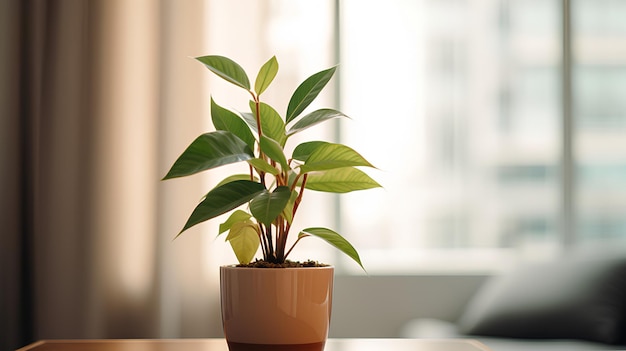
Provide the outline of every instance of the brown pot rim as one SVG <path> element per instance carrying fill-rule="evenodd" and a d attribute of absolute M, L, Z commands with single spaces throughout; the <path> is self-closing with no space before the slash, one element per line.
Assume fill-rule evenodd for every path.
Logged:
<path fill-rule="evenodd" d="M 249 270 L 262 271 L 271 270 L 269 271 L 278 270 L 287 270 L 285 271 L 292 270 L 321 270 L 332 269 L 336 268 L 333 265 L 309 267 L 304 266 L 302 267 L 241 267 L 236 264 L 231 264 L 227 265 L 223 265 L 219 267 L 226 269 Z"/>

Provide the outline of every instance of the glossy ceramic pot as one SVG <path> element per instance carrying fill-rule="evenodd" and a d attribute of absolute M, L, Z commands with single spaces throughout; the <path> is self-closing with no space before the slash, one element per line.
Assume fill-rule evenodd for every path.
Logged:
<path fill-rule="evenodd" d="M 334 267 L 276 268 L 246 268 L 231 266 L 221 266 L 220 270 L 221 304 L 224 333 L 231 351 L 257 351 L 261 350 L 286 351 L 322 351 L 328 335 L 332 305 Z"/>

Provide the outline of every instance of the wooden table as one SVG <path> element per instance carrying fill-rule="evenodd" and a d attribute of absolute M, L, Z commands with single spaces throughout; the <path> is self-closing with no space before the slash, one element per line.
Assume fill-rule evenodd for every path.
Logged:
<path fill-rule="evenodd" d="M 43 340 L 24 347 L 17 351 L 156 351 L 229 351 L 225 339 L 133 339 L 131 340 Z M 326 344 L 325 351 L 491 351 L 485 345 L 477 341 L 464 339 L 391 339 L 363 338 L 361 339 L 329 339 Z"/>

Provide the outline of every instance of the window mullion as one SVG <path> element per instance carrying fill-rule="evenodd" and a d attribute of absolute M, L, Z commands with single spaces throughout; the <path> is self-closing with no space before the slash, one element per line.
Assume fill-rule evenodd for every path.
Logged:
<path fill-rule="evenodd" d="M 576 238 L 575 225 L 575 195 L 576 191 L 575 176 L 574 145 L 574 123 L 572 107 L 572 59 L 571 30 L 572 26 L 571 19 L 571 0 L 562 0 L 562 126 L 562 161 L 561 173 L 562 181 L 561 190 L 562 194 L 561 221 L 561 233 L 562 243 L 564 248 L 571 247 L 574 243 Z"/>

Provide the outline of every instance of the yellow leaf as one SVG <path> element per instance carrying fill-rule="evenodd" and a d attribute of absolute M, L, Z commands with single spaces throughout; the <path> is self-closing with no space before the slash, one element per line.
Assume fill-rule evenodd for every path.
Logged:
<path fill-rule="evenodd" d="M 240 222 L 233 224 L 226 239 L 230 244 L 240 264 L 246 264 L 252 261 L 260 245 L 258 225 L 254 222 L 249 220 L 247 221 Z"/>

